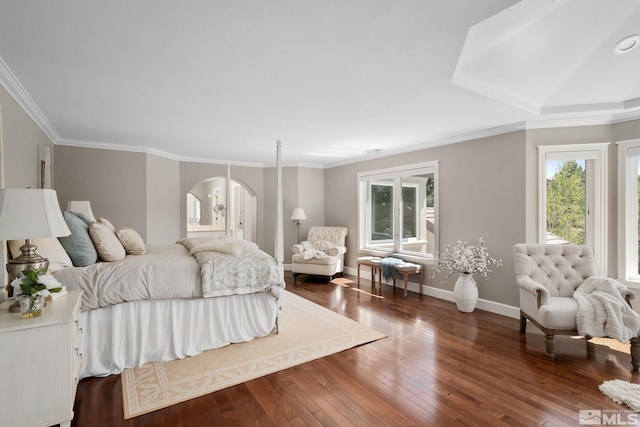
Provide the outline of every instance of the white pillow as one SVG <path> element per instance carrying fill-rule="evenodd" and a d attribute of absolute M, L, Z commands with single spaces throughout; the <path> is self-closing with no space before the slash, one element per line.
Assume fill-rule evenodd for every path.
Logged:
<path fill-rule="evenodd" d="M 117 237 L 120 241 L 124 248 L 127 254 L 136 255 L 144 255 L 146 252 L 146 247 L 142 238 L 136 231 L 130 228 L 126 227 L 119 227 L 115 232 Z"/>
<path fill-rule="evenodd" d="M 104 261 L 110 262 L 124 259 L 126 255 L 125 249 L 113 230 L 101 222 L 94 222 L 89 227 L 89 234 L 100 258 Z"/>
<path fill-rule="evenodd" d="M 36 253 L 49 260 L 49 267 L 46 273 L 52 273 L 65 267 L 69 267 L 73 265 L 69 256 L 62 245 L 57 238 L 53 237 L 49 238 L 44 238 L 32 239 L 31 241 L 37 248 Z M 8 247 L 11 257 L 15 258 L 22 254 L 21 253 L 20 248 L 26 242 L 23 240 L 12 240 L 8 242 Z"/>
<path fill-rule="evenodd" d="M 110 229 L 110 230 L 115 232 L 115 227 L 111 222 L 104 218 L 100 217 L 101 218 L 97 221 L 100 223 L 104 225 Z"/>

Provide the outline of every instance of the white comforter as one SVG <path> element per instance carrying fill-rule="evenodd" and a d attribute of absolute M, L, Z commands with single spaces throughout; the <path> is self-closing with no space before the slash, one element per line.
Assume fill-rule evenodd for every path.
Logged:
<path fill-rule="evenodd" d="M 235 252 L 228 252 L 228 246 L 215 248 L 201 246 L 193 255 L 189 252 L 197 244 L 207 243 L 211 238 L 185 239 L 178 244 L 168 245 L 147 245 L 146 255 L 127 255 L 124 260 L 113 262 L 101 262 L 85 267 L 67 267 L 52 273 L 68 290 L 83 289 L 82 311 L 92 310 L 130 301 L 151 300 L 187 299 L 265 291 L 272 287 L 276 298 L 284 284 L 277 269 L 273 270 L 275 263 L 272 257 L 258 249 L 254 244 L 249 242 L 239 243 L 235 246 Z M 195 258 L 203 258 L 202 265 Z"/>
<path fill-rule="evenodd" d="M 592 277 L 585 280 L 575 291 L 573 297 L 577 300 L 579 307 L 576 318 L 578 333 L 593 337 L 610 337 L 626 343 L 630 338 L 638 336 L 640 329 L 640 317 L 627 303 L 623 297 L 629 292 L 626 287 L 613 279 L 600 277 Z"/>
<path fill-rule="evenodd" d="M 255 243 L 237 239 L 205 238 L 188 238 L 180 241 L 197 260 L 201 270 L 202 293 L 204 297 L 210 297 L 259 292 L 273 286 L 284 287 L 284 282 L 278 270 L 276 260 L 260 249 Z"/>

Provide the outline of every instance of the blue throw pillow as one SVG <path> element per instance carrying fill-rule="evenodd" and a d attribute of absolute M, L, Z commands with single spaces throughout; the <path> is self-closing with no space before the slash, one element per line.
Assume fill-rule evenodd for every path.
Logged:
<path fill-rule="evenodd" d="M 74 214 L 67 212 L 63 212 L 64 219 L 71 232 L 70 236 L 58 237 L 60 242 L 69 256 L 74 266 L 79 267 L 87 266 L 96 263 L 98 259 L 98 255 L 94 245 L 89 234 L 89 227 L 84 221 Z"/>
<path fill-rule="evenodd" d="M 85 214 L 80 212 L 69 212 L 72 214 L 81 219 L 83 222 L 87 224 L 87 226 L 90 226 L 93 221 Z"/>

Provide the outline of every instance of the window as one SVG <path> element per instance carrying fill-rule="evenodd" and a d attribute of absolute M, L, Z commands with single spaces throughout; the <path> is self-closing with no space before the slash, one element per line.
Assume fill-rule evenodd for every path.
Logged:
<path fill-rule="evenodd" d="M 606 186 L 607 144 L 579 144 L 581 145 L 539 146 L 539 175 L 541 179 L 539 187 L 539 241 L 543 243 L 558 244 L 570 243 L 588 245 L 593 248 L 597 271 L 606 275 Z"/>
<path fill-rule="evenodd" d="M 619 230 L 618 273 L 619 279 L 634 282 L 640 282 L 640 253 L 639 249 L 640 241 L 640 168 L 640 140 L 622 142 L 618 148 L 619 157 L 618 161 L 619 169 L 619 192 L 618 196 L 619 204 Z"/>
<path fill-rule="evenodd" d="M 399 254 L 420 257 L 433 257 L 437 247 L 437 162 L 429 162 L 416 165 L 368 172 L 358 174 L 359 210 L 360 228 L 359 241 L 360 250 L 380 255 Z"/>

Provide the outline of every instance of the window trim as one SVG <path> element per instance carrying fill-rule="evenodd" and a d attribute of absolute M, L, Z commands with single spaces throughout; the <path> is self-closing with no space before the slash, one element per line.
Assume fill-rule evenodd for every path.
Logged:
<path fill-rule="evenodd" d="M 546 243 L 546 160 L 572 160 L 578 158 L 589 160 L 599 160 L 599 165 L 592 178 L 587 175 L 587 186 L 593 186 L 592 196 L 587 190 L 587 199 L 593 198 L 592 203 L 600 208 L 594 210 L 594 214 L 591 218 L 587 218 L 587 227 L 592 229 L 594 233 L 592 245 L 595 256 L 596 271 L 600 274 L 607 275 L 608 209 L 608 199 L 607 195 L 608 187 L 607 173 L 608 169 L 608 148 L 611 143 L 589 143 L 586 144 L 544 145 L 538 147 L 538 242 Z"/>
<path fill-rule="evenodd" d="M 640 156 L 640 139 L 617 141 L 618 149 L 618 225 L 617 229 L 618 245 L 617 251 L 618 265 L 618 280 L 626 284 L 636 287 L 640 287 L 640 273 L 630 274 L 630 262 L 635 262 L 637 265 L 638 255 L 638 246 L 637 203 L 634 209 L 634 215 L 630 215 L 630 211 L 627 205 L 627 199 L 633 191 L 633 197 L 637 200 L 637 183 L 631 186 L 627 185 L 628 179 L 635 171 L 634 182 L 637 182 L 638 172 L 638 160 L 634 160 L 635 170 L 630 167 L 630 162 L 628 157 L 633 155 Z M 629 239 L 630 233 L 636 236 L 632 243 Z M 634 217 L 634 221 L 630 221 L 630 216 Z M 631 233 L 632 223 L 633 222 L 633 233 Z"/>
<path fill-rule="evenodd" d="M 439 248 L 439 169 L 438 171 L 439 161 L 431 161 L 421 163 L 357 173 L 357 189 L 358 217 L 357 221 L 358 237 L 358 253 L 379 256 L 395 256 L 406 260 L 418 262 L 433 261 Z M 368 183 L 375 180 L 399 178 L 424 174 L 426 169 L 430 169 L 428 173 L 434 173 L 434 216 L 435 220 L 434 229 L 434 253 L 426 256 L 421 256 L 414 252 L 402 251 L 397 237 L 402 231 L 398 209 L 402 209 L 401 202 L 401 195 L 394 194 L 394 237 L 393 241 L 394 246 L 392 251 L 377 250 L 366 247 L 367 241 L 368 201 Z"/>

